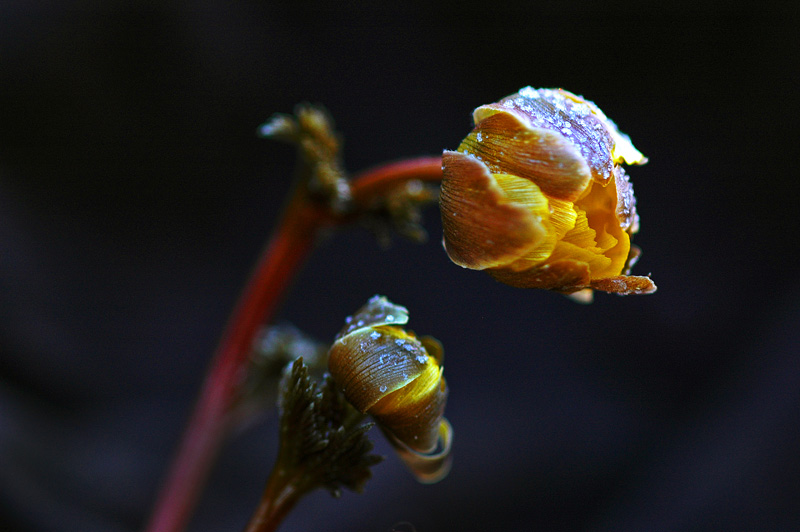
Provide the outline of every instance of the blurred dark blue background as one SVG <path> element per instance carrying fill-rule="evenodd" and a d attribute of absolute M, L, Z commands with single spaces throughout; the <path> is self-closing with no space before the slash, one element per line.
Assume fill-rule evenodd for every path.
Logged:
<path fill-rule="evenodd" d="M 435 207 L 426 212 L 430 241 L 422 247 L 399 241 L 386 252 L 361 228 L 329 235 L 299 275 L 280 315 L 321 340 L 330 340 L 348 315 L 377 292 L 411 309 L 410 328 L 443 341 L 451 395 L 447 414 L 455 429 L 454 467 L 448 479 L 434 486 L 416 485 L 376 432 L 377 449 L 388 456 L 363 495 L 316 493 L 303 501 L 281 530 L 388 531 L 395 522 L 409 521 L 421 532 L 511 530 L 576 531 L 800 530 L 800 285 L 796 273 L 798 174 L 799 7 L 790 2 L 763 2 L 742 10 L 720 3 L 485 2 L 474 7 L 461 3 L 202 2 L 181 7 L 161 2 L 38 2 L 6 0 L 0 11 L 0 530 L 133 532 L 142 526 L 224 324 L 289 188 L 294 155 L 289 147 L 258 139 L 254 131 L 272 112 L 289 112 L 298 101 L 323 102 L 346 136 L 345 163 L 353 172 L 384 161 L 455 148 L 471 127 L 470 110 L 528 86 L 565 88 L 595 101 L 652 161 L 632 170 L 643 228 L 635 240 L 645 251 L 635 273 L 652 273 L 660 291 L 648 297 L 599 296 L 585 307 L 556 294 L 516 290 L 450 264 L 439 243 L 441 231 Z M 228 444 L 191 525 L 191 531 L 241 530 L 255 506 L 276 452 L 275 415 Z"/>

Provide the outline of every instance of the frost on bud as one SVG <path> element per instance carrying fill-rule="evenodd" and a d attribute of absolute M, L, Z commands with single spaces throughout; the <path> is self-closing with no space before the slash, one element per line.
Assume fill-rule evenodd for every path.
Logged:
<path fill-rule="evenodd" d="M 647 160 L 595 104 L 567 91 L 525 88 L 499 102 L 478 107 L 473 115 L 476 126 L 456 150 L 443 153 L 443 178 L 440 203 L 446 251 L 453 262 L 467 268 L 485 270 L 498 280 L 512 286 L 547 289 L 569 294 L 580 292 L 590 298 L 592 289 L 622 294 L 652 293 L 656 288 L 649 277 L 629 276 L 629 269 L 639 252 L 630 242 L 639 225 L 633 188 L 621 164 L 644 164 Z"/>
<path fill-rule="evenodd" d="M 431 337 L 418 338 L 400 327 L 408 321 L 407 309 L 390 302 L 383 297 L 375 296 L 349 319 L 329 352 L 329 371 L 349 402 L 359 411 L 370 415 L 374 418 L 400 456 L 418 479 L 423 482 L 436 482 L 445 476 L 449 470 L 452 429 L 443 415 L 448 392 L 442 373 L 443 351 L 440 343 Z"/>

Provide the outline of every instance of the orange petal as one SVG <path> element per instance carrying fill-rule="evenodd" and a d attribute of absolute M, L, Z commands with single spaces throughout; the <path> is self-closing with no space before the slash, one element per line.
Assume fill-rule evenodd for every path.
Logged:
<path fill-rule="evenodd" d="M 396 437 L 413 449 L 420 452 L 430 452 L 435 448 L 438 438 L 438 425 L 444 413 L 448 390 L 442 375 L 443 368 L 428 363 L 425 372 L 412 382 L 381 399 L 367 411 L 384 427 L 391 431 Z"/>
<path fill-rule="evenodd" d="M 407 385 L 424 373 L 429 364 L 426 353 L 421 343 L 414 337 L 398 327 L 381 326 L 379 327 L 359 329 L 337 340 L 332 346 L 329 353 L 329 370 L 341 387 L 349 402 L 361 412 L 366 412 L 377 402 L 388 394 Z"/>
<path fill-rule="evenodd" d="M 512 114 L 501 112 L 489 116 L 477 124 L 476 128 L 462 141 L 458 151 L 474 155 L 487 165 L 492 173 L 502 173 L 516 175 L 533 181 L 549 197 L 572 201 L 577 199 L 591 180 L 591 172 L 584 157 L 572 142 L 559 132 L 544 128 L 530 128 Z"/>
<path fill-rule="evenodd" d="M 457 152 L 445 151 L 443 155 L 443 178 L 440 197 L 440 202 L 445 248 L 451 260 L 461 266 L 479 270 L 504 264 L 515 260 L 537 246 L 549 233 L 540 216 L 534 214 L 523 204 L 512 201 L 485 165 L 473 157 Z M 542 196 L 531 182 L 526 194 Z M 514 195 L 518 196 L 523 193 L 517 190 Z"/>
<path fill-rule="evenodd" d="M 590 282 L 589 264 L 576 260 L 565 259 L 547 263 L 539 267 L 535 267 L 529 270 L 517 272 L 506 269 L 496 269 L 488 270 L 488 273 L 498 281 L 511 286 L 522 288 L 534 288 L 559 291 L 570 293 L 588 287 Z"/>
<path fill-rule="evenodd" d="M 544 128 L 563 133 L 580 151 L 588 163 L 594 180 L 605 184 L 612 178 L 614 163 L 643 164 L 648 161 L 632 144 L 628 136 L 620 132 L 616 125 L 592 102 L 563 89 L 535 89 L 526 87 L 496 103 L 482 106 L 476 109 L 473 115 L 476 123 L 495 113 L 512 113 L 528 124 L 530 128 Z"/>

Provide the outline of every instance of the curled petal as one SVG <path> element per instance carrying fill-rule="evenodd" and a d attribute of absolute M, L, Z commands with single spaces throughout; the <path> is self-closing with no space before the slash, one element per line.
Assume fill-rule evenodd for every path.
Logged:
<path fill-rule="evenodd" d="M 485 165 L 473 157 L 456 152 L 445 151 L 443 155 L 443 178 L 440 199 L 445 248 L 452 261 L 464 267 L 483 269 L 505 264 L 522 256 L 547 237 L 549 229 L 544 225 L 541 214 L 533 214 L 525 204 L 512 201 Z M 528 183 L 526 192 L 532 205 L 548 205 L 535 184 Z M 518 180 L 521 188 L 525 182 Z M 520 192 L 516 196 L 520 197 L 524 194 Z"/>
<path fill-rule="evenodd" d="M 515 115 L 498 111 L 477 123 L 476 128 L 462 142 L 457 151 L 474 155 L 487 165 L 491 173 L 513 174 L 530 180 L 536 184 L 547 196 L 568 201 L 575 201 L 586 187 L 592 176 L 590 169 L 585 158 L 572 142 L 560 132 L 540 127 L 528 127 Z"/>
<path fill-rule="evenodd" d="M 400 457 L 411 471 L 419 482 L 428 484 L 437 482 L 444 478 L 450 470 L 452 459 L 450 452 L 451 451 L 453 430 L 447 419 L 443 418 L 439 424 L 437 432 L 437 447 L 433 452 L 425 453 L 416 451 L 398 439 L 391 433 L 384 430 L 388 440 Z"/>

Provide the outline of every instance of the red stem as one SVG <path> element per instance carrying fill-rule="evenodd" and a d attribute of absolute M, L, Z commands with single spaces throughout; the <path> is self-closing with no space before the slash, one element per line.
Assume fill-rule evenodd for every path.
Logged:
<path fill-rule="evenodd" d="M 363 171 L 356 175 L 351 186 L 351 191 L 354 202 L 361 207 L 367 204 L 371 199 L 382 195 L 392 188 L 405 181 L 415 180 L 430 181 L 440 181 L 442 177 L 442 156 L 429 156 L 410 159 L 389 163 Z"/>
<path fill-rule="evenodd" d="M 319 229 L 324 225 L 343 221 L 332 216 L 321 206 L 312 204 L 304 194 L 298 194 L 288 207 L 279 226 L 262 254 L 232 315 L 213 358 L 205 382 L 174 461 L 158 497 L 154 511 L 146 528 L 147 532 L 179 532 L 185 529 L 210 469 L 227 433 L 229 422 L 229 410 L 243 380 L 254 338 L 262 326 L 269 322 L 292 277 L 311 250 Z M 441 180 L 441 157 L 421 157 L 380 166 L 360 173 L 352 184 L 353 199 L 357 206 L 363 206 L 392 187 L 410 179 Z"/>
<path fill-rule="evenodd" d="M 147 527 L 149 532 L 176 532 L 184 529 L 227 431 L 228 420 L 226 416 L 242 379 L 254 338 L 263 323 L 269 320 L 297 268 L 311 250 L 317 231 L 325 219 L 320 209 L 294 203 L 287 211 L 273 238 L 262 254 L 231 318 L 216 352 L 196 406 L 182 440 L 178 454 L 158 498 L 156 508 Z"/>
<path fill-rule="evenodd" d="M 260 503 L 247 526 L 244 532 L 275 532 L 283 520 L 299 501 L 307 492 L 297 488 L 298 479 L 286 478 L 273 470 L 261 499 Z"/>

